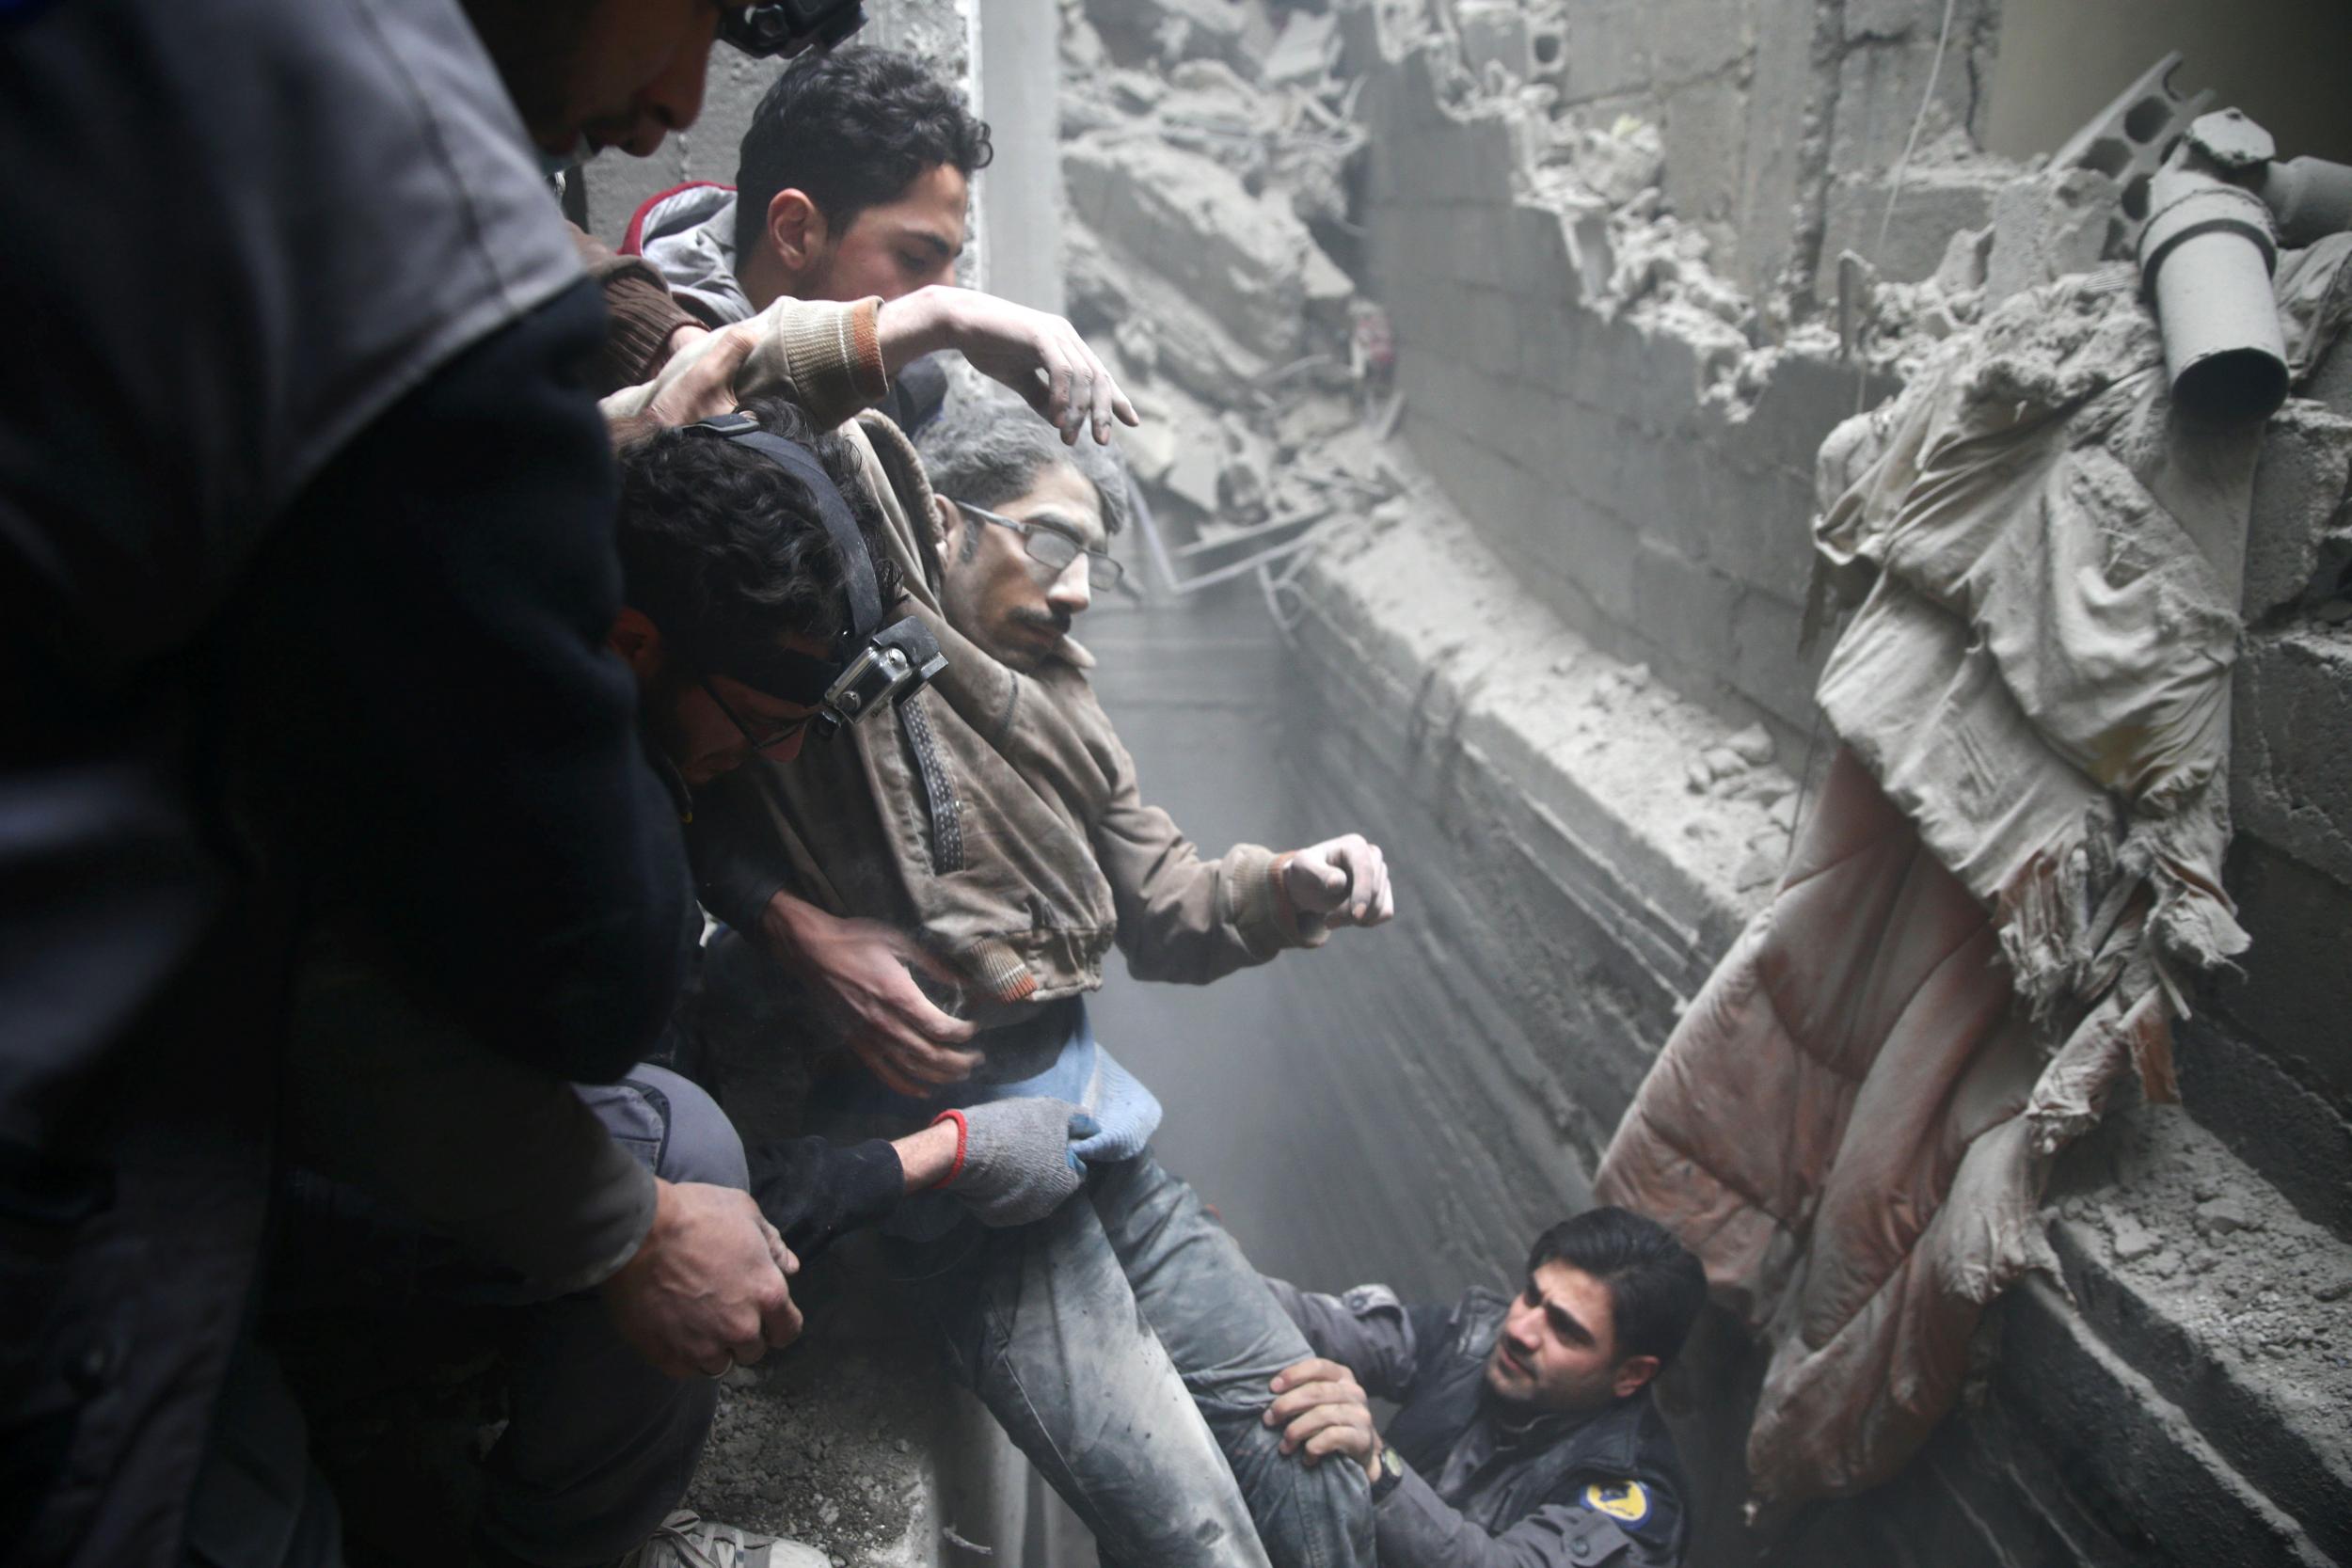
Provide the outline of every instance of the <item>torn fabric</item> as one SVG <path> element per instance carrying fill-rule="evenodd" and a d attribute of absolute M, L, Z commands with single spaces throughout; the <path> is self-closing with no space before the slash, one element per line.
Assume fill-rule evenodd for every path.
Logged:
<path fill-rule="evenodd" d="M 2014 299 L 1944 349 L 1895 403 L 1839 426 L 1820 451 L 1818 547 L 1854 616 L 1831 654 L 1816 695 L 1843 745 L 1773 902 L 1752 922 L 1677 1028 L 1605 1154 L 1596 1193 L 1663 1218 L 1702 1256 L 1715 1289 L 1773 1349 L 1748 1446 L 1754 1499 L 1767 1509 L 1857 1491 L 1893 1477 L 1952 1404 L 1981 1309 L 2028 1269 L 2051 1267 L 2037 1205 L 2049 1157 L 2090 1127 L 2127 1067 L 2153 1099 L 2174 1099 L 2170 1033 L 2196 979 L 2247 946 L 2220 878 L 2227 845 L 2230 690 L 2259 426 L 2201 427 L 2171 410 L 2157 331 L 2127 267 L 2064 279 Z M 2277 288 L 2292 368 L 2299 379 L 2352 314 L 2348 235 L 2283 259 Z"/>

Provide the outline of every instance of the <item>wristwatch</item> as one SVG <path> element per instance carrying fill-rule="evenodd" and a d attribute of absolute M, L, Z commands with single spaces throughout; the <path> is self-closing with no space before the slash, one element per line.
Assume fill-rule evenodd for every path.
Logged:
<path fill-rule="evenodd" d="M 1378 1457 L 1378 1469 L 1370 1485 L 1370 1499 L 1375 1506 L 1382 1502 L 1403 1479 L 1405 1464 L 1392 1446 L 1384 1446 Z"/>

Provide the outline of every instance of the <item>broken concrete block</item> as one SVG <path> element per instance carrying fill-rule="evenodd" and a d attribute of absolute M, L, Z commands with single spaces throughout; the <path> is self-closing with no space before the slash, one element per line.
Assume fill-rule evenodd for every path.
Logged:
<path fill-rule="evenodd" d="M 1982 289 L 1986 284 L 1994 230 L 1989 227 L 1979 230 L 1963 230 L 1953 234 L 1931 280 L 1946 295 L 1956 295 Z"/>
<path fill-rule="evenodd" d="M 1139 483 L 1149 485 L 1163 485 L 1177 458 L 1179 438 L 1176 430 L 1165 420 L 1148 419 L 1139 428 L 1120 432 L 1119 439 L 1120 450 L 1131 472 Z"/>
<path fill-rule="evenodd" d="M 1221 456 L 1215 488 L 1220 520 L 1237 523 L 1261 521 L 1269 514 L 1273 484 L 1272 453 L 1268 443 L 1249 420 L 1238 414 L 1227 413 L 1219 422 Z"/>
<path fill-rule="evenodd" d="M 1526 81 L 1532 76 L 1529 30 L 1525 9 L 1515 0 L 1461 0 L 1454 12 L 1463 63 L 1484 81 L 1491 69 L 1499 70 L 1513 82 Z"/>
<path fill-rule="evenodd" d="M 1126 322 L 1149 323 L 1155 374 L 1215 404 L 1232 401 L 1237 388 L 1256 384 L 1272 369 L 1263 357 L 1241 346 L 1231 333 L 1194 304 L 1183 289 L 1157 275 L 1122 249 L 1107 246 L 1082 222 L 1067 220 L 1064 227 L 1065 275 L 1073 319 L 1087 332 L 1118 332 Z"/>
<path fill-rule="evenodd" d="M 1992 237 L 1985 280 L 1988 304 L 1995 304 L 2062 277 L 2097 268 L 2122 223 L 2121 188 L 2110 178 L 2090 168 L 2071 167 L 2044 171 L 2003 183 L 1994 194 Z"/>
<path fill-rule="evenodd" d="M 1173 461 L 1160 481 L 1163 488 L 1205 516 L 1215 516 L 1218 510 L 1218 483 L 1223 466 L 1222 454 L 1216 440 L 1178 441 Z"/>
<path fill-rule="evenodd" d="M 1272 85 L 1313 85 L 1326 79 L 1336 60 L 1339 47 L 1338 18 L 1330 13 L 1317 14 L 1302 10 L 1291 12 L 1261 67 L 1261 80 Z"/>
<path fill-rule="evenodd" d="M 2297 626 L 2276 634 L 2247 638 L 2233 685 L 2234 745 L 2231 800 L 2232 814 L 2241 832 L 2254 834 L 2344 886 L 2352 886 L 2352 771 L 2343 762 L 2352 739 L 2352 650 L 2339 633 Z"/>
<path fill-rule="evenodd" d="M 1761 767 L 1773 761 L 1774 746 L 1770 735 L 1760 723 L 1734 733 L 1724 745 L 1746 765 Z"/>
<path fill-rule="evenodd" d="M 1242 340 L 1279 360 L 1294 356 L 1301 340 L 1305 299 L 1304 259 L 1314 246 L 1303 225 L 1284 204 L 1251 195 L 1235 176 L 1214 162 L 1151 138 L 1072 146 L 1064 151 L 1064 171 L 1073 214 L 1128 255 L 1149 259 L 1156 271 Z"/>
<path fill-rule="evenodd" d="M 2162 1238 L 2127 1212 L 2118 1212 L 2111 1216 L 2110 1231 L 2114 1255 L 2121 1262 L 2135 1262 L 2151 1256 L 2162 1247 Z"/>
<path fill-rule="evenodd" d="M 1612 206 L 1621 206 L 1658 184 L 1663 173 L 1665 153 L 1659 128 L 1645 122 L 1621 120 L 1611 130 L 1583 133 L 1574 155 L 1573 173 Z"/>
<path fill-rule="evenodd" d="M 1714 747 L 1704 751 L 1701 759 L 1715 780 L 1727 779 L 1745 771 L 1746 766 L 1739 755 L 1726 747 Z"/>
<path fill-rule="evenodd" d="M 2352 419 L 2298 399 L 2284 404 L 2265 429 L 2255 477 L 2245 567 L 2243 614 L 2249 623 L 2259 622 L 2281 607 L 2331 596 L 2344 565 L 2352 563 L 2352 520 L 2344 510 L 2352 496 Z"/>
<path fill-rule="evenodd" d="M 2195 1211 L 2195 1223 L 2200 1232 L 2209 1238 L 2262 1228 L 2262 1224 L 2247 1204 L 2237 1197 L 2224 1196 L 2200 1204 Z"/>
<path fill-rule="evenodd" d="M 1895 198 L 1892 221 L 1886 220 L 1891 170 L 1876 169 L 1834 181 L 1824 209 L 1824 236 L 1815 285 L 1818 298 L 1834 301 L 1837 297 L 1836 259 L 1849 249 L 1871 261 L 1883 280 L 1916 283 L 1937 273 L 1954 232 L 1992 227 L 1996 195 L 2018 175 L 2017 166 L 2003 160 L 1979 158 L 1949 165 L 1910 169 Z M 1883 223 L 1887 236 L 1883 248 L 1877 241 Z"/>
<path fill-rule="evenodd" d="M 1288 404 L 1276 417 L 1275 436 L 1279 451 L 1295 451 L 1312 448 L 1356 425 L 1358 417 L 1345 400 L 1335 397 L 1312 397 Z"/>
<path fill-rule="evenodd" d="M 1128 114 L 1144 114 L 1156 107 L 1167 95 L 1168 84 L 1157 76 L 1142 71 L 1120 70 L 1110 72 L 1106 83 L 1113 103 Z"/>
<path fill-rule="evenodd" d="M 1085 16 L 1098 33 L 1109 55 L 1118 65 L 1134 66 L 1156 61 L 1167 66 L 1198 58 L 1220 58 L 1243 71 L 1254 71 L 1255 57 L 1248 50 L 1249 19 L 1243 7 L 1227 0 L 1086 0 Z"/>

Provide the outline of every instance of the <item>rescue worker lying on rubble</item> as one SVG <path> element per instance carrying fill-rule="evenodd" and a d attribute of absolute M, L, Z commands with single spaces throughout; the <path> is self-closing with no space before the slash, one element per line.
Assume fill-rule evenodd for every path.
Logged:
<path fill-rule="evenodd" d="M 1524 1282 L 1514 1295 L 1475 1288 L 1454 1304 L 1406 1307 L 1386 1286 L 1364 1285 L 1334 1297 L 1268 1281 L 1317 1354 L 1281 1372 L 1264 1421 L 1284 1431 L 1282 1448 L 1313 1465 L 1342 1455 L 1359 1462 L 1371 1478 L 1378 1556 L 1383 1568 L 1676 1568 L 1687 1538 L 1682 1469 L 1652 1395 L 1654 1380 L 1678 1352 L 1707 1298 L 1703 1266 L 1664 1227 L 1622 1208 L 1597 1208 L 1552 1227 L 1532 1246 Z M 1397 1402 L 1384 1436 L 1374 1425 L 1368 1396 Z"/>
<path fill-rule="evenodd" d="M 1068 1141 L 1095 1125 L 1069 1103 L 1013 1098 L 973 1108 L 960 1122 L 843 1147 L 812 1137 L 745 1146 L 706 1092 L 664 1066 L 641 1065 L 615 1085 L 581 1085 L 578 1093 L 627 1157 L 578 1192 L 467 1195 L 471 1170 L 436 1141 L 413 1144 L 402 1167 L 375 1169 L 370 1191 L 407 1198 L 414 1212 L 462 1214 L 460 1237 L 430 1237 L 407 1216 L 323 1180 L 301 1180 L 270 1304 L 283 1331 L 301 1308 L 419 1299 L 514 1307 L 530 1314 L 510 1361 L 509 1424 L 485 1459 L 478 1554 L 491 1563 L 610 1561 L 660 1526 L 670 1544 L 745 1545 L 739 1531 L 686 1517 L 669 1520 L 711 1423 L 718 1374 L 797 1336 L 800 1315 L 788 1303 L 739 1344 L 709 1346 L 702 1362 L 652 1366 L 630 1344 L 650 1340 L 630 1317 L 650 1295 L 630 1286 L 645 1266 L 691 1273 L 695 1260 L 648 1244 L 630 1257 L 622 1234 L 647 1166 L 660 1191 L 653 1229 L 662 1234 L 687 1184 L 751 1190 L 773 1223 L 769 1241 L 785 1274 L 799 1267 L 792 1252 L 889 1212 L 905 1193 L 939 1188 L 985 1225 L 1024 1224 L 1052 1211 L 1081 1180 Z M 624 597 L 609 643 L 636 677 L 646 752 L 682 819 L 691 817 L 694 793 L 757 753 L 788 764 L 818 713 L 807 673 L 830 670 L 846 644 L 850 576 L 863 568 L 885 604 L 896 594 L 891 565 L 849 562 L 820 516 L 851 469 L 839 438 L 811 441 L 799 413 L 778 401 L 755 408 L 760 426 L 804 456 L 798 473 L 763 455 L 747 465 L 713 462 L 727 438 L 704 429 L 671 430 L 631 449 L 622 464 L 619 539 Z M 406 1036 L 427 1052 L 441 1022 L 360 964 L 317 965 L 304 986 L 297 1047 L 311 1068 L 335 1071 L 355 1035 Z M 577 1259 L 630 1258 L 599 1279 L 522 1278 L 482 1259 L 547 1258 L 557 1248 Z M 661 1055 L 692 1061 L 703 1011 L 691 980 L 660 1041 Z M 690 978 L 700 951 L 702 921 L 690 897 L 675 941 Z M 311 1127 L 306 1141 L 344 1139 L 382 1146 L 364 1127 Z M 510 1142 L 577 1135 L 559 1125 L 503 1129 Z M 871 539 L 872 510 L 850 503 L 840 527 Z M 365 1098 L 343 1093 L 333 1101 L 357 1112 Z M 361 1048 L 362 1062 L 392 1053 Z"/>
<path fill-rule="evenodd" d="M 1387 921 L 1393 906 L 1380 851 L 1353 835 L 1281 855 L 1246 844 L 1211 862 L 1140 795 L 1134 766 L 1094 697 L 1071 624 L 1120 570 L 1104 550 L 1128 495 L 1117 460 L 1089 444 L 1065 451 L 1008 392 L 962 378 L 914 453 L 886 420 L 864 420 L 912 610 L 937 636 L 950 667 L 898 716 L 786 768 L 749 768 L 706 795 L 689 832 L 711 909 L 741 933 L 715 942 L 708 965 L 722 1098 L 731 1106 L 811 1036 L 804 1000 L 912 980 L 903 955 L 963 999 L 979 1027 L 969 1053 L 912 1053 L 843 1014 L 813 1044 L 847 1043 L 857 1058 L 818 1092 L 817 1118 L 849 1132 L 919 1126 L 945 1111 L 970 1118 L 1002 1095 L 1046 1095 L 1085 1104 L 1101 1129 L 1073 1147 L 1088 1168 L 1086 1196 L 1032 1226 L 986 1231 L 947 1204 L 908 1202 L 884 1228 L 887 1265 L 937 1330 L 952 1364 L 1095 1534 L 1106 1560 L 1138 1564 L 1369 1563 L 1373 1552 L 1364 1477 L 1356 1466 L 1306 1467 L 1285 1459 L 1262 1420 L 1272 1377 L 1310 1349 L 1199 1199 L 1149 1153 L 1159 1104 L 1093 1040 L 1084 1002 L 1115 942 L 1138 977 L 1201 983 L 1323 940 L 1332 927 Z"/>

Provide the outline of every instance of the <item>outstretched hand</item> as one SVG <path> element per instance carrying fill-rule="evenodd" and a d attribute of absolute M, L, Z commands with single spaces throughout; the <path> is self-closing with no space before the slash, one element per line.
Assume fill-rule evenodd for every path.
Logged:
<path fill-rule="evenodd" d="M 905 933 L 875 921 L 837 918 L 787 894 L 778 893 L 763 919 L 763 931 L 786 966 L 806 982 L 844 1026 L 847 1044 L 874 1075 L 895 1092 L 924 1099 L 940 1086 L 968 1078 L 980 1060 L 978 1053 L 955 1048 L 973 1038 L 977 1027 L 939 1008 L 914 979 L 917 970 L 952 987 L 954 974 Z"/>
<path fill-rule="evenodd" d="M 1099 358 L 1066 319 L 975 291 L 934 285 L 882 305 L 877 325 L 885 370 L 893 374 L 913 358 L 946 348 L 960 352 L 976 369 L 1015 390 L 1073 446 L 1089 430 L 1099 444 L 1109 442 L 1113 420 L 1136 427 L 1140 418 Z"/>
<path fill-rule="evenodd" d="M 1328 926 L 1377 926 L 1394 915 L 1393 894 L 1382 851 L 1360 835 L 1351 833 L 1291 852 L 1279 865 L 1277 874 L 1283 879 L 1283 890 L 1294 909 Z"/>

